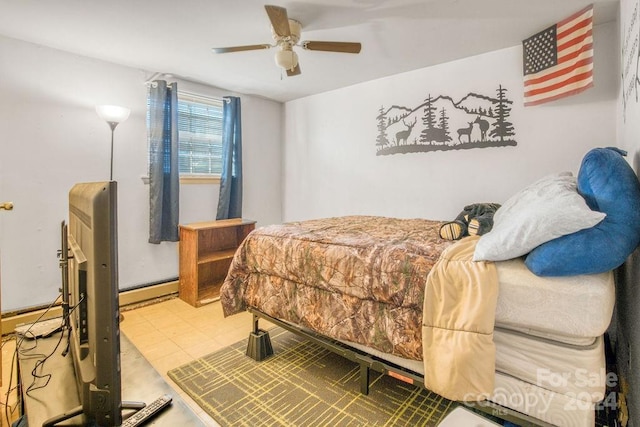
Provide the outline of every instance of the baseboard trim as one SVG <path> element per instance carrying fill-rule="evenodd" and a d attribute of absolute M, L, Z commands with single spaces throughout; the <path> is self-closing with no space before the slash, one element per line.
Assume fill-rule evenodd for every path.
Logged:
<path fill-rule="evenodd" d="M 121 307 L 146 301 L 178 293 L 179 287 L 179 281 L 178 280 L 131 290 L 121 291 L 119 295 L 119 303 Z M 1 331 L 2 335 L 10 334 L 15 331 L 15 327 L 22 324 L 35 322 L 41 315 L 44 320 L 62 316 L 62 307 L 58 305 L 53 307 L 47 311 L 47 309 L 39 309 L 15 315 L 8 316 L 1 319 Z"/>
<path fill-rule="evenodd" d="M 179 281 L 177 280 L 136 289 L 128 291 L 124 291 L 119 294 L 119 299 L 120 307 L 138 303 L 145 301 L 178 293 L 179 289 Z"/>

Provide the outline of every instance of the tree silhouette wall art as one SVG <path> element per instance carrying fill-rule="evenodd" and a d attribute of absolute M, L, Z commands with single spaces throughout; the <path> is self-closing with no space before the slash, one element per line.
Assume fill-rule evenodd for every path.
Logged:
<path fill-rule="evenodd" d="M 456 102 L 450 96 L 442 95 L 434 97 L 429 93 L 420 105 L 414 108 L 394 105 L 388 108 L 381 106 L 376 120 L 377 124 L 376 155 L 386 155 L 404 153 L 438 151 L 493 147 L 516 146 L 514 125 L 509 120 L 513 102 L 507 98 L 507 89 L 499 85 L 496 91 L 496 95 L 492 97 L 471 92 Z"/>

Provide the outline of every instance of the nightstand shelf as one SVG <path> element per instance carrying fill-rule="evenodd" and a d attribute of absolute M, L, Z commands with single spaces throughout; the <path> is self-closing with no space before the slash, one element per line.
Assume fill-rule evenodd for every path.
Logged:
<path fill-rule="evenodd" d="M 244 239 L 255 227 L 255 221 L 237 218 L 237 219 L 222 220 L 180 225 L 179 264 L 180 276 L 179 295 L 181 299 L 196 307 L 215 301 L 219 298 L 220 288 L 225 278 L 234 255 L 237 249 Z"/>

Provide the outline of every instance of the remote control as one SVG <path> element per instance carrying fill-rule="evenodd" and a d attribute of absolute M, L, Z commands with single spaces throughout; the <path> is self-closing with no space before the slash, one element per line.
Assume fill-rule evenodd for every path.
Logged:
<path fill-rule="evenodd" d="M 166 394 L 161 396 L 128 418 L 122 423 L 122 427 L 135 427 L 140 426 L 172 403 L 172 398 L 170 395 Z"/>

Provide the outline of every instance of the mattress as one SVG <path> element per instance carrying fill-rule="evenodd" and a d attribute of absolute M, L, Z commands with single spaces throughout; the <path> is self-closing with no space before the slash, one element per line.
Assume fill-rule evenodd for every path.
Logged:
<path fill-rule="evenodd" d="M 489 400 L 503 406 L 533 417 L 555 426 L 564 427 L 593 427 L 595 423 L 595 403 L 580 400 L 573 396 L 550 391 L 500 372 L 496 372 L 495 381 L 495 391 Z M 482 406 L 484 402 L 479 402 L 475 405 Z M 499 417 L 501 413 L 493 413 Z"/>
<path fill-rule="evenodd" d="M 612 272 L 598 274 L 561 277 L 539 277 L 528 270 L 521 258 L 496 263 L 500 288 L 498 298 L 496 313 L 496 326 L 577 345 L 589 345 L 607 330 L 613 313 L 615 298 L 614 276 Z"/>
<path fill-rule="evenodd" d="M 605 398 L 607 377 L 604 349 L 604 340 L 602 336 L 596 338 L 593 344 L 585 347 L 574 346 L 529 336 L 520 333 L 496 329 L 494 336 L 494 342 L 496 346 L 496 371 L 503 373 L 552 391 L 575 397 L 582 401 L 598 402 Z"/>

